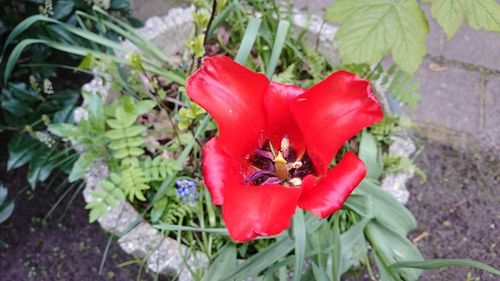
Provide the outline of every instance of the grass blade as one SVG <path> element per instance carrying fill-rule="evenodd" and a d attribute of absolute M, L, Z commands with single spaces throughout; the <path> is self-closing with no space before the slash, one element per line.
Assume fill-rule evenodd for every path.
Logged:
<path fill-rule="evenodd" d="M 266 76 L 270 79 L 271 79 L 274 73 L 276 67 L 278 63 L 283 47 L 286 40 L 287 35 L 290 24 L 289 22 L 284 20 L 280 20 L 277 30 L 277 31 L 271 55 L 266 72 Z"/>
<path fill-rule="evenodd" d="M 296 212 L 293 218 L 293 228 L 295 243 L 295 265 L 294 276 L 293 281 L 300 281 L 302 273 L 305 256 L 306 248 L 306 230 L 304 216 L 302 209 L 297 208 Z"/>
<path fill-rule="evenodd" d="M 176 225 L 168 224 L 155 224 L 154 227 L 161 230 L 170 231 L 187 231 L 205 233 L 210 233 L 217 234 L 228 235 L 228 232 L 226 228 L 201 228 L 185 226 Z"/>
<path fill-rule="evenodd" d="M 497 276 L 500 276 L 500 270 L 493 267 L 484 263 L 478 261 L 467 259 L 432 259 L 434 260 L 418 261 L 403 261 L 391 264 L 390 267 L 395 268 L 414 268 L 427 270 L 430 269 L 437 269 L 445 267 L 457 266 L 470 267 L 482 270 Z"/>
<path fill-rule="evenodd" d="M 228 15 L 230 15 L 233 10 L 236 6 L 236 2 L 232 2 L 223 9 L 220 13 L 214 20 L 208 31 L 207 36 L 210 37 L 216 29 L 224 21 Z"/>
<path fill-rule="evenodd" d="M 252 48 L 254 44 L 258 34 L 261 23 L 261 19 L 257 18 L 252 18 L 249 22 L 244 35 L 238 52 L 234 60 L 240 64 L 244 65 L 246 60 L 250 54 Z"/>

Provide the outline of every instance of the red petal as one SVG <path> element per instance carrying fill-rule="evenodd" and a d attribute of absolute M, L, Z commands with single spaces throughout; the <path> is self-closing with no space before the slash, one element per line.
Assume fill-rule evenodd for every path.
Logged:
<path fill-rule="evenodd" d="M 268 79 L 262 74 L 256 73 L 244 67 L 227 57 L 220 56 L 206 58 L 202 66 L 193 74 L 189 78 L 186 86 L 189 97 L 208 111 L 219 125 L 220 137 L 220 142 L 224 150 L 232 156 L 243 156 L 254 151 L 262 140 L 262 134 L 265 128 L 265 113 L 263 105 L 263 96 L 269 84 Z"/>
<path fill-rule="evenodd" d="M 306 147 L 317 171 L 322 175 L 326 172 L 332 159 L 345 142 L 357 134 L 360 130 L 377 122 L 383 118 L 383 112 L 371 89 L 369 82 L 360 78 L 354 74 L 343 71 L 334 73 L 296 98 L 290 107 L 297 123 L 301 130 L 306 143 Z"/>
<path fill-rule="evenodd" d="M 358 185 L 362 181 L 366 174 L 366 169 L 363 162 L 352 152 L 348 152 L 336 166 L 332 168 L 324 178 L 320 180 L 316 186 L 304 187 L 302 195 L 299 201 L 299 207 L 308 211 L 320 217 L 325 218 L 341 208 L 343 204 L 350 194 Z"/>
<path fill-rule="evenodd" d="M 299 155 L 304 151 L 304 143 L 301 131 L 295 122 L 291 114 L 289 106 L 295 98 L 304 92 L 304 89 L 291 85 L 286 85 L 274 82 L 271 83 L 264 97 L 264 104 L 266 112 L 267 127 L 266 134 L 275 148 L 279 149 L 282 138 L 287 135 L 290 141 L 291 146 L 296 150 Z"/>
<path fill-rule="evenodd" d="M 203 169 L 204 181 L 210 192 L 213 204 L 222 205 L 223 201 L 223 193 L 225 182 L 243 182 L 243 178 L 241 172 L 241 166 L 240 162 L 231 157 L 221 149 L 218 138 L 214 137 L 205 144 L 203 148 L 203 158 L 202 163 Z"/>
<path fill-rule="evenodd" d="M 233 240 L 242 242 L 251 240 L 258 236 L 269 236 L 278 234 L 289 227 L 291 218 L 295 212 L 301 192 L 301 188 L 289 188 L 278 185 L 248 186 L 236 183 L 225 187 L 224 192 L 224 203 L 222 209 L 223 218 L 230 235 Z"/>

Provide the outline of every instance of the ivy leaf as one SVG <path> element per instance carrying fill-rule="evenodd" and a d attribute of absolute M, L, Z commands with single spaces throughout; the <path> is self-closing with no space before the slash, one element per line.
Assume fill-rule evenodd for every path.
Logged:
<path fill-rule="evenodd" d="M 500 32 L 500 5 L 494 0 L 425 0 L 432 4 L 431 9 L 431 13 L 438 23 L 445 31 L 449 39 L 453 37 L 465 19 L 471 27 L 477 30 L 483 28 L 486 30 Z"/>
<path fill-rule="evenodd" d="M 415 0 L 340 0 L 333 5 L 326 14 L 326 20 L 342 24 L 336 35 L 336 39 L 339 45 L 339 52 L 344 64 L 356 64 L 367 63 L 372 64 L 380 62 L 384 56 L 391 52 L 394 60 L 403 70 L 409 73 L 415 72 L 422 60 L 426 52 L 426 35 L 429 29 L 425 16 Z"/>

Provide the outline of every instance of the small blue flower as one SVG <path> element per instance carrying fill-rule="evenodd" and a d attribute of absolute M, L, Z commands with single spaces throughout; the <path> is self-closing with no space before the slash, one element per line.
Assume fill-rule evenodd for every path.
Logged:
<path fill-rule="evenodd" d="M 193 204 L 195 200 L 199 196 L 199 192 L 196 190 L 196 186 L 195 182 L 184 178 L 185 179 L 180 179 L 176 180 L 177 193 L 181 198 L 182 202 L 185 203 L 189 202 Z"/>

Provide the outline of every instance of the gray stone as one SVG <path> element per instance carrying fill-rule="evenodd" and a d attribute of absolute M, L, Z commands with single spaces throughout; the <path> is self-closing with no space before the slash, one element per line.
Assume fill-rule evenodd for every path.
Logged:
<path fill-rule="evenodd" d="M 434 56 L 441 56 L 443 52 L 447 39 L 445 32 L 441 28 L 438 24 L 436 20 L 432 16 L 430 10 L 430 5 L 426 4 L 421 6 L 425 14 L 429 24 L 429 33 L 426 40 L 427 48 L 427 53 Z"/>
<path fill-rule="evenodd" d="M 487 138 L 486 140 L 494 150 L 498 153 L 500 153 L 500 75 L 491 75 L 488 79 L 486 86 L 485 102 L 484 117 L 484 128 L 483 133 Z"/>
<path fill-rule="evenodd" d="M 294 0 L 294 6 L 299 9 L 303 10 L 307 10 L 308 9 L 313 13 L 319 16 L 323 16 L 324 12 L 336 1 L 313 0 Z"/>
<path fill-rule="evenodd" d="M 446 71 L 439 72 L 431 71 L 428 66 L 433 62 L 426 59 L 415 75 L 415 80 L 423 85 L 419 91 L 422 95 L 422 99 L 415 112 L 406 108 L 406 113 L 417 122 L 436 127 L 446 127 L 464 133 L 473 135 L 479 133 L 480 115 L 479 117 L 480 94 L 481 89 L 480 82 L 480 74 L 476 72 L 470 72 L 450 65 Z"/>
<path fill-rule="evenodd" d="M 483 30 L 477 31 L 464 24 L 452 39 L 445 43 L 442 54 L 445 58 L 459 61 L 476 65 L 480 65 L 495 69 L 500 70 L 500 33 L 488 32 Z"/>
<path fill-rule="evenodd" d="M 188 5 L 189 1 L 185 0 L 132 0 L 131 3 L 133 15 L 139 19 L 144 21 L 149 18 L 155 16 L 162 16 L 166 14 L 170 9 L 175 7 Z"/>

